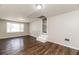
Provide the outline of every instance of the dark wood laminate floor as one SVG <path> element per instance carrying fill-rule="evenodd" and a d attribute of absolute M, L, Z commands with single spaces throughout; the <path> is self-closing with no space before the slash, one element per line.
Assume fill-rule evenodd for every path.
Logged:
<path fill-rule="evenodd" d="M 53 43 L 48 42 L 44 43 L 37 41 L 36 40 L 36 39 L 30 36 L 25 36 L 27 37 L 12 38 L 8 39 L 0 39 L 0 54 L 3 55 L 73 55 L 78 54 L 78 51 L 77 50 L 66 47 Z"/>

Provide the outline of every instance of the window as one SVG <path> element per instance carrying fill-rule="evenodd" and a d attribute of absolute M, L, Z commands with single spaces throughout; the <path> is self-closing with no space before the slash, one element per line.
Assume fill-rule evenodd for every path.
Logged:
<path fill-rule="evenodd" d="M 24 30 L 24 24 L 18 23 L 7 22 L 7 32 L 23 32 Z"/>

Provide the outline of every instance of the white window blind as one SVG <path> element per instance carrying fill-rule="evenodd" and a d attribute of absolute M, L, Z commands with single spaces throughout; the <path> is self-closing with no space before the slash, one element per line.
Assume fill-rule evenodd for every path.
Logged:
<path fill-rule="evenodd" d="M 24 24 L 18 23 L 7 22 L 7 32 L 24 32 Z"/>

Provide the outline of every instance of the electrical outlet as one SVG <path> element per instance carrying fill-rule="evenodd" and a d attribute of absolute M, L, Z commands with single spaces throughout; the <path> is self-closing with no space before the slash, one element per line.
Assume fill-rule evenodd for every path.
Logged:
<path fill-rule="evenodd" d="M 70 39 L 66 38 L 65 37 L 65 41 L 70 41 Z"/>

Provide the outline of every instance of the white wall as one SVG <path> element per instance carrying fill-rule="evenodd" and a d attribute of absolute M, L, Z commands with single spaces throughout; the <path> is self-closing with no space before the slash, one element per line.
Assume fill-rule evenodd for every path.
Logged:
<path fill-rule="evenodd" d="M 75 10 L 77 11 L 71 11 L 73 12 L 66 13 L 52 17 L 48 18 L 48 41 L 49 41 L 59 44 L 63 45 L 77 49 L 79 49 L 79 10 Z M 63 39 L 68 38 L 71 40 L 68 42 Z"/>
<path fill-rule="evenodd" d="M 24 24 L 24 32 L 16 33 L 7 33 L 6 26 L 7 26 L 6 23 L 7 21 L 0 20 L 0 39 L 5 38 L 14 37 L 27 35 L 29 34 L 29 24 L 25 23 Z"/>
<path fill-rule="evenodd" d="M 42 20 L 40 19 L 37 20 L 30 23 L 30 34 L 31 36 L 38 37 L 42 32 Z"/>

